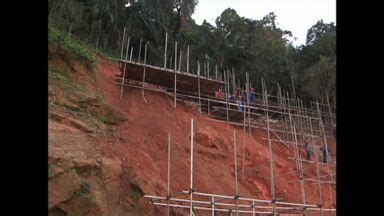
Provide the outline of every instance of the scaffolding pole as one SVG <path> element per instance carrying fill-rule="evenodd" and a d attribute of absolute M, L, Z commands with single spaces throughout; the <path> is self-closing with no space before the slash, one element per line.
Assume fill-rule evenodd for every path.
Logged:
<path fill-rule="evenodd" d="M 202 113 L 201 106 L 201 100 L 200 85 L 200 63 L 201 62 L 197 61 L 197 65 L 198 69 L 197 67 L 198 79 L 198 88 L 199 104 L 199 112 L 201 118 L 201 111 Z"/>
<path fill-rule="evenodd" d="M 232 68 L 232 79 L 233 91 L 233 95 L 236 95 L 236 85 L 235 74 L 233 66 Z"/>
<path fill-rule="evenodd" d="M 319 163 L 318 152 L 316 152 L 315 155 L 316 165 L 316 169 L 318 184 L 319 198 L 320 214 L 321 216 L 323 215 L 322 208 L 323 203 L 322 200 L 322 194 L 321 181 L 320 174 Z M 310 127 L 311 135 L 313 135 L 313 131 L 312 122 L 313 121 L 309 120 L 310 122 Z M 314 139 L 312 136 L 312 144 L 314 144 Z M 319 150 L 317 149 L 316 149 L 317 151 Z"/>
<path fill-rule="evenodd" d="M 256 202 L 252 201 L 252 216 L 255 216 L 255 203 Z"/>
<path fill-rule="evenodd" d="M 275 188 L 274 170 L 273 157 L 272 144 L 270 139 L 269 122 L 268 104 L 267 89 L 267 88 L 264 83 L 263 86 L 264 87 L 263 91 L 266 97 L 264 102 L 266 106 L 266 112 L 265 112 L 267 120 L 267 131 L 269 147 L 270 157 L 270 167 L 271 185 L 271 189 L 273 208 L 273 212 L 274 216 L 276 216 L 276 205 Z M 263 78 L 262 80 L 262 84 L 264 82 Z"/>
<path fill-rule="evenodd" d="M 296 100 L 296 96 L 295 87 L 293 76 L 293 71 L 291 74 L 291 79 L 293 91 L 293 100 L 295 101 Z"/>
<path fill-rule="evenodd" d="M 128 61 L 132 62 L 132 58 L 133 50 L 133 46 L 132 46 L 130 54 L 130 60 Z"/>
<path fill-rule="evenodd" d="M 229 87 L 226 87 L 229 85 L 227 77 L 227 73 L 224 69 L 224 73 L 225 89 L 225 95 L 226 109 L 227 125 L 228 127 L 229 125 L 229 117 L 228 104 L 228 100 L 229 90 L 228 92 Z"/>
<path fill-rule="evenodd" d="M 196 206 L 195 209 L 202 210 L 212 211 L 212 208 L 208 207 L 204 207 Z M 185 208 L 189 208 L 189 206 L 183 205 L 174 204 L 170 204 L 171 207 Z M 224 212 L 231 212 L 234 210 L 228 209 L 222 209 L 216 208 L 215 211 Z M 256 211 L 256 213 L 261 214 L 270 214 L 273 212 L 265 211 Z M 161 206 L 165 206 L 168 204 L 155 202 L 152 204 Z M 240 210 L 236 213 L 252 213 L 252 211 Z M 236 211 L 235 209 L 234 211 Z"/>
<path fill-rule="evenodd" d="M 141 54 L 142 42 L 142 38 L 140 38 L 139 52 L 138 55 L 138 62 L 140 62 Z"/>
<path fill-rule="evenodd" d="M 332 190 L 330 182 L 333 182 L 332 176 L 330 171 L 329 162 L 329 151 L 326 138 L 324 127 L 323 120 L 322 122 L 318 101 L 317 103 L 317 108 L 319 116 L 319 121 L 321 129 L 323 134 L 323 138 L 325 146 L 326 161 L 329 177 L 330 180 L 328 185 L 329 187 L 330 200 L 331 206 L 331 208 L 333 203 L 332 194 Z"/>
<path fill-rule="evenodd" d="M 193 185 L 193 179 L 194 163 L 193 159 L 194 155 L 193 156 L 194 150 L 194 121 L 192 117 L 191 119 L 191 144 L 190 161 L 190 192 L 189 190 L 190 196 L 190 216 L 194 216 L 193 205 Z"/>
<path fill-rule="evenodd" d="M 210 193 L 206 193 L 194 191 L 194 195 L 199 196 L 211 197 L 227 199 L 234 199 L 234 197 L 233 196 L 225 195 L 214 194 Z M 276 201 L 275 203 L 279 205 L 285 205 L 301 207 L 307 207 L 318 208 L 317 204 L 308 204 L 298 203 L 288 202 Z M 253 201 L 259 203 L 271 204 L 271 200 L 265 200 L 252 198 L 240 197 L 237 199 L 244 201 Z M 182 191 L 183 194 L 189 194 L 189 191 Z M 261 208 L 261 206 L 256 207 L 259 208 Z M 279 209 L 279 207 L 275 207 L 278 209 Z M 218 202 L 215 203 L 218 205 Z M 268 207 L 271 208 L 273 207 Z"/>
<path fill-rule="evenodd" d="M 218 68 L 216 63 L 215 68 L 215 79 L 218 80 Z"/>
<path fill-rule="evenodd" d="M 210 79 L 210 73 L 209 68 L 210 70 L 209 65 L 209 60 L 207 60 L 207 78 Z"/>
<path fill-rule="evenodd" d="M 237 199 L 239 194 L 238 191 L 238 177 L 237 172 L 238 174 L 237 163 L 237 154 L 236 137 L 236 133 L 234 129 L 233 133 L 234 145 L 234 154 L 235 170 L 235 194 L 236 210 L 236 215 L 238 215 L 238 210 L 239 212 L 238 205 L 238 199 Z"/>
<path fill-rule="evenodd" d="M 245 173 L 244 169 L 245 163 L 245 132 L 246 134 L 245 129 L 246 125 L 245 127 L 246 115 L 245 107 L 244 105 L 243 114 L 243 144 L 242 142 L 243 146 L 242 159 L 242 182 L 244 181 L 244 177 Z"/>
<path fill-rule="evenodd" d="M 170 205 L 171 187 L 171 177 L 170 179 L 171 171 L 171 135 L 172 134 L 168 133 L 168 170 L 167 174 L 168 178 L 166 179 L 168 180 L 167 185 L 167 197 L 168 201 L 167 212 L 167 216 L 169 216 L 170 212 Z"/>
<path fill-rule="evenodd" d="M 123 96 L 123 91 L 125 79 L 126 67 L 127 63 L 125 63 L 124 66 L 123 73 L 123 77 L 121 85 L 120 98 L 121 101 Z M 127 60 L 127 57 L 129 48 L 130 36 L 128 39 L 127 48 L 125 60 Z"/>
<path fill-rule="evenodd" d="M 189 72 L 189 44 L 187 47 L 187 70 L 186 71 L 188 75 Z"/>
<path fill-rule="evenodd" d="M 177 83 L 177 75 L 176 71 L 177 67 L 177 41 L 175 41 L 175 61 L 174 72 L 175 70 L 174 77 L 174 108 L 176 108 L 177 103 L 176 99 L 177 97 L 176 93 Z"/>
<path fill-rule="evenodd" d="M 179 59 L 178 70 L 180 73 L 181 67 L 181 62 L 182 58 L 181 60 L 182 55 L 182 51 L 180 48 Z"/>
<path fill-rule="evenodd" d="M 212 211 L 212 208 L 210 207 L 195 206 L 194 208 L 199 210 L 203 210 Z M 174 204 L 170 204 L 171 207 L 177 207 L 186 209 L 191 208 L 187 205 L 182 205 Z M 273 214 L 273 212 L 267 211 L 256 211 L 256 209 L 254 213 L 261 214 Z M 222 212 L 229 212 L 228 209 L 226 209 L 215 208 L 215 211 Z M 288 209 L 295 210 L 301 210 L 296 208 L 281 207 L 277 207 L 277 208 L 285 210 L 284 209 L 290 210 Z M 237 211 L 240 213 L 244 213 L 251 214 L 253 213 L 253 211 L 241 210 Z M 153 202 L 154 205 L 164 206 L 168 206 L 167 205 L 166 203 Z M 316 207 L 312 208 L 307 208 L 308 211 L 316 211 L 320 210 Z M 333 209 L 323 209 L 323 211 L 327 211 L 334 212 L 337 210 Z M 229 209 L 230 211 L 234 211 L 230 209 Z M 247 206 L 250 207 L 251 207 L 251 205 Z M 262 208 L 260 207 L 255 207 L 258 208 Z"/>
<path fill-rule="evenodd" d="M 250 113 L 249 96 L 250 96 L 249 93 L 250 86 L 249 81 L 249 74 L 247 71 L 246 76 L 246 94 L 247 98 L 248 114 L 248 118 L 249 134 L 250 138 L 251 136 L 251 125 L 250 127 L 251 123 Z M 245 112 L 245 109 L 244 110 Z"/>
<path fill-rule="evenodd" d="M 164 69 L 166 69 L 167 54 L 167 46 L 168 34 L 166 31 L 165 42 L 164 57 Z"/>
<path fill-rule="evenodd" d="M 123 35 L 121 48 L 121 52 L 120 59 L 123 59 L 123 54 L 125 39 L 125 35 L 126 27 L 124 27 Z"/>
<path fill-rule="evenodd" d="M 301 188 L 302 198 L 303 203 L 306 204 L 306 203 L 305 186 L 303 173 L 302 164 L 300 161 L 299 165 L 300 181 Z M 297 146 L 297 140 L 296 133 L 295 134 L 295 142 Z M 293 126 L 294 132 L 296 132 L 296 129 L 295 125 Z M 306 215 L 307 214 L 305 210 L 304 211 L 304 215 Z M 300 154 L 299 157 L 300 159 Z"/>
<path fill-rule="evenodd" d="M 295 137 L 294 134 L 292 122 L 291 110 L 289 109 L 288 108 L 289 118 L 290 126 L 292 134 L 292 139 L 295 144 L 297 144 L 297 142 L 295 142 Z M 294 150 L 295 158 L 298 158 L 298 154 L 297 151 L 298 153 L 297 145 L 295 145 L 294 146 Z M 287 103 L 288 103 L 288 107 L 290 107 L 291 103 L 289 101 L 289 94 L 290 93 L 286 92 L 288 100 Z M 299 165 L 297 160 L 295 160 L 296 165 L 296 169 L 298 173 L 299 171 Z"/>
<path fill-rule="evenodd" d="M 144 89 L 145 83 L 146 68 L 145 64 L 146 66 L 147 53 L 147 49 L 148 41 L 145 45 L 145 49 L 144 62 L 143 73 L 142 88 L 142 96 L 145 102 L 146 104 L 147 102 L 145 98 L 144 91 L 145 87 Z"/>

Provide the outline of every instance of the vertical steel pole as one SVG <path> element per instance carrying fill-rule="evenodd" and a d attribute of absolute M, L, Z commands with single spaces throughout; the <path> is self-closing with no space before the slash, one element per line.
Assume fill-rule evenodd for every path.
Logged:
<path fill-rule="evenodd" d="M 171 185 L 171 178 L 170 180 L 171 170 L 171 135 L 172 134 L 168 133 L 168 181 L 167 185 L 168 201 L 167 212 L 167 216 L 169 216 L 170 212 L 170 202 L 171 188 L 170 183 Z"/>
<path fill-rule="evenodd" d="M 140 64 L 141 52 L 142 42 L 142 38 L 140 38 L 140 44 L 139 48 L 138 61 Z"/>
<path fill-rule="evenodd" d="M 123 92 L 124 84 L 125 80 L 126 66 L 127 63 L 124 63 L 123 74 L 121 88 L 120 96 L 120 100 L 122 100 Z M 130 38 L 128 39 L 127 48 L 125 60 L 127 60 L 127 58 L 129 47 L 129 42 Z"/>
<path fill-rule="evenodd" d="M 176 90 L 177 86 L 177 77 L 176 73 L 177 65 L 177 40 L 175 43 L 175 59 L 174 74 L 174 108 L 176 108 L 177 103 L 176 99 L 177 100 Z"/>
<path fill-rule="evenodd" d="M 236 215 L 238 215 L 238 201 L 237 197 L 239 193 L 238 192 L 238 176 L 237 172 L 238 174 L 237 163 L 237 153 L 236 138 L 236 134 L 235 129 L 233 133 L 234 137 L 234 154 L 235 170 L 235 193 L 236 201 L 235 199 L 236 203 Z"/>
<path fill-rule="evenodd" d="M 198 68 L 197 67 L 198 79 L 198 88 L 199 104 L 199 112 L 201 118 L 201 104 L 200 89 L 200 64 L 198 60 L 197 64 Z"/>
<path fill-rule="evenodd" d="M 188 75 L 189 72 L 189 46 L 188 44 L 187 51 L 187 70 L 186 71 Z"/>
<path fill-rule="evenodd" d="M 190 161 L 190 216 L 192 216 L 194 215 L 193 210 L 193 177 L 194 163 L 193 159 L 194 147 L 194 122 L 192 117 L 191 120 L 191 144 Z"/>
<path fill-rule="evenodd" d="M 166 68 L 167 54 L 167 45 L 168 33 L 166 33 L 165 41 L 165 45 L 164 58 L 164 70 Z"/>

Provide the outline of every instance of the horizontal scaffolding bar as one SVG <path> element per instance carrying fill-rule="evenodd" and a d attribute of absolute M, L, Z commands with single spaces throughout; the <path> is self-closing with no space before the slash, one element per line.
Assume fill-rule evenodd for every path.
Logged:
<path fill-rule="evenodd" d="M 214 211 L 227 212 L 237 212 L 236 209 L 220 209 L 215 207 L 214 210 Z M 194 206 L 193 209 L 204 210 L 212 211 L 213 208 L 209 207 L 204 207 Z M 184 208 L 188 209 L 191 207 L 189 206 L 183 205 L 171 204 L 168 206 L 172 207 Z M 255 211 L 255 213 L 264 214 L 272 214 L 272 212 Z M 169 205 L 165 203 L 157 203 L 155 202 L 152 204 L 157 205 L 163 206 L 167 206 Z M 252 211 L 239 210 L 238 213 L 248 213 L 252 214 Z"/>
<path fill-rule="evenodd" d="M 299 206 L 308 207 L 317 207 L 317 205 L 313 204 L 305 204 L 297 203 L 285 202 L 277 201 L 274 203 L 278 204 L 287 205 Z M 212 197 L 219 197 L 224 198 L 233 199 L 235 198 L 234 196 L 230 196 L 213 194 L 208 193 L 194 192 L 194 195 L 198 195 Z M 267 203 L 272 203 L 272 201 L 270 200 L 264 200 L 252 198 L 248 198 L 240 197 L 237 199 L 241 200 L 258 202 Z M 187 194 L 189 194 L 189 191 L 183 191 Z"/>
<path fill-rule="evenodd" d="M 283 210 L 303 210 L 303 207 L 307 207 L 307 209 L 310 208 L 310 210 L 316 211 L 320 209 L 321 208 L 316 205 L 305 204 L 295 203 L 283 202 L 277 201 L 276 204 L 287 205 L 292 205 L 296 207 L 291 207 L 277 206 L 276 209 Z M 192 203 L 199 204 L 211 205 L 213 204 L 217 206 L 218 205 L 225 206 L 236 207 L 236 204 L 227 203 L 213 202 L 205 201 L 193 200 L 192 199 Z M 257 205 L 253 206 L 252 204 L 247 205 L 243 204 L 239 204 L 238 207 L 245 208 L 252 208 L 269 209 L 274 208 L 271 206 L 263 206 Z M 144 195 L 145 198 L 148 198 L 162 200 L 168 200 L 168 198 L 159 196 L 151 195 Z M 191 201 L 188 199 L 169 198 L 172 201 L 190 203 Z M 214 197 L 219 197 L 232 198 L 232 199 L 235 197 L 221 195 L 211 194 L 213 195 L 207 194 L 207 196 Z M 241 199 L 241 197 L 240 196 L 239 200 L 249 201 L 254 202 L 255 199 L 245 198 Z M 161 204 L 166 206 L 169 204 L 165 203 L 161 203 Z M 269 204 L 271 204 L 271 201 L 265 201 Z M 205 194 L 207 193 L 200 193 L 197 195 Z M 195 209 L 198 206 L 194 206 Z M 333 209 L 327 209 L 330 210 L 335 210 Z M 170 204 L 170 206 L 172 205 L 174 204 Z M 300 206 L 300 208 L 298 207 L 296 206 Z M 189 208 L 189 205 L 185 205 L 188 206 Z"/>
<path fill-rule="evenodd" d="M 289 159 L 294 160 L 300 161 L 308 163 L 315 163 L 315 161 L 308 161 L 310 160 L 301 159 L 301 160 L 290 157 L 288 157 Z M 331 166 L 335 167 L 337 165 L 335 164 L 329 164 L 320 162 L 318 163 L 319 165 L 328 166 L 328 165 Z"/>

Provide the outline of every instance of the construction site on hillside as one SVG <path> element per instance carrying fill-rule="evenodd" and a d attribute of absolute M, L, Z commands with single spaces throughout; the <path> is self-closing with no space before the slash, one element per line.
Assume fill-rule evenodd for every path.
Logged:
<path fill-rule="evenodd" d="M 198 60 L 195 64 L 197 68 L 191 69 L 189 59 L 190 46 L 178 50 L 177 41 L 174 41 L 174 53 L 173 58 L 167 56 L 168 42 L 168 35 L 165 36 L 164 65 L 160 66 L 149 65 L 147 53 L 148 43 L 143 43 L 141 39 L 136 59 L 133 55 L 134 46 L 130 46 L 130 37 L 125 37 L 125 28 L 120 59 L 111 59 L 119 62 L 120 72 L 115 78 L 115 83 L 121 87 L 120 100 L 124 99 L 124 92 L 134 87 L 141 90 L 142 98 L 146 104 L 145 90 L 163 93 L 167 96 L 171 105 L 176 109 L 178 103 L 183 102 L 195 108 L 202 115 L 206 115 L 213 121 L 219 121 L 243 129 L 242 149 L 238 150 L 235 130 L 233 134 L 234 155 L 233 156 L 235 173 L 233 183 L 234 187 L 233 194 L 229 195 L 209 193 L 197 190 L 194 186 L 195 175 L 194 160 L 194 154 L 196 150 L 194 145 L 195 129 L 194 119 L 191 119 L 190 148 L 190 158 L 184 159 L 190 161 L 190 177 L 190 187 L 180 191 L 172 191 L 171 170 L 172 162 L 172 134 L 168 133 L 168 170 L 164 170 L 168 177 L 167 186 L 167 194 L 145 194 L 144 197 L 151 201 L 153 205 L 166 208 L 166 215 L 170 215 L 170 208 L 184 209 L 186 214 L 195 215 L 326 215 L 336 215 L 336 194 L 331 192 L 336 188 L 336 123 L 335 106 L 331 105 L 327 92 L 321 102 L 317 101 L 305 102 L 296 96 L 292 79 L 293 92 L 284 91 L 277 83 L 274 96 L 269 93 L 272 87 L 262 77 L 259 86 L 254 85 L 250 80 L 249 73 L 245 74 L 245 84 L 241 86 L 236 75 L 234 68 L 219 71 L 217 65 L 210 65 L 208 61 L 201 64 Z M 238 181 L 255 177 L 249 174 L 254 170 L 244 167 L 245 148 L 246 144 L 244 137 L 252 134 L 256 128 L 267 131 L 267 137 L 262 138 L 268 141 L 269 149 L 269 162 L 259 166 L 268 166 L 270 171 L 270 199 L 258 199 L 256 194 L 253 198 L 242 195 L 238 187 Z M 275 183 L 277 178 L 291 178 L 293 184 L 299 184 L 301 189 L 300 203 L 290 202 L 278 198 L 275 193 Z M 294 160 L 296 165 L 294 172 L 281 173 L 277 174 L 274 170 L 273 147 L 276 144 L 282 145 L 290 155 L 289 159 Z M 318 199 L 316 203 L 309 203 L 306 197 L 305 184 L 317 184 Z M 310 176 L 305 172 L 310 166 L 316 170 L 316 176 Z M 321 192 L 325 189 L 329 190 L 329 197 L 324 197 Z M 186 63 L 182 63 L 182 53 L 186 53 Z M 327 199 L 330 205 L 323 205 Z M 238 151 L 241 156 L 238 162 Z M 257 87 L 261 90 L 256 92 Z"/>

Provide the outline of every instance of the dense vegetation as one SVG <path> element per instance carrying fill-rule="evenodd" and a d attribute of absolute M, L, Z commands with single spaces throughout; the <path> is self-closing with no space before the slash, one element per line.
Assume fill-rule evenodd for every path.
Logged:
<path fill-rule="evenodd" d="M 110 1 L 100 0 L 49 0 L 48 14 L 50 27 L 67 33 L 66 37 L 75 38 L 95 49 L 116 56 L 120 56 L 121 45 L 124 27 L 131 38 L 130 44 L 134 47 L 134 56 L 138 56 L 139 38 L 148 43 L 148 60 L 150 64 L 163 65 L 163 56 L 165 40 L 165 33 L 168 32 L 168 46 L 169 64 L 174 54 L 174 41 L 178 41 L 178 47 L 183 50 L 183 62 L 185 62 L 186 47 L 190 44 L 190 62 L 195 74 L 197 60 L 202 63 L 209 61 L 210 71 L 214 71 L 216 63 L 220 72 L 224 70 L 234 68 L 236 73 L 236 79 L 243 84 L 245 80 L 245 72 L 249 72 L 251 82 L 260 90 L 260 78 L 264 77 L 268 82 L 272 94 L 276 94 L 276 88 L 272 88 L 278 83 L 284 90 L 292 92 L 294 83 L 296 95 L 308 101 L 325 97 L 325 92 L 329 94 L 331 101 L 335 102 L 336 60 L 336 27 L 334 23 L 325 23 L 321 20 L 316 23 L 308 30 L 306 44 L 295 48 L 290 42 L 293 36 L 290 31 L 280 29 L 276 24 L 276 15 L 272 12 L 268 14 L 261 20 L 254 20 L 239 16 L 235 10 L 228 8 L 216 19 L 216 27 L 204 21 L 202 25 L 197 25 L 191 17 L 198 2 L 197 0 L 114 0 Z"/>

